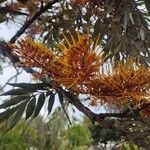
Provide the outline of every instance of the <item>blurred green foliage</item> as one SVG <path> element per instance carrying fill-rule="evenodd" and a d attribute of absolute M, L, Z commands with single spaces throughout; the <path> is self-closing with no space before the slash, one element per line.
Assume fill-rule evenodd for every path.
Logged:
<path fill-rule="evenodd" d="M 52 114 L 49 119 L 49 121 L 44 121 L 42 117 L 39 117 L 31 121 L 26 122 L 22 121 L 18 124 L 11 130 L 6 132 L 5 130 L 6 126 L 1 126 L 0 141 L 0 150 L 24 150 L 28 149 L 47 150 L 94 150 L 100 148 L 104 150 L 110 145 L 110 149 L 115 150 L 147 150 L 148 147 L 143 145 L 142 147 L 133 141 L 126 139 L 123 134 L 107 128 L 103 128 L 98 125 L 91 124 L 90 121 L 85 118 L 81 121 L 73 121 L 72 125 L 70 125 L 66 117 L 60 108 L 58 107 Z M 7 126 L 7 120 L 4 124 Z M 147 141 L 142 141 L 145 142 Z"/>

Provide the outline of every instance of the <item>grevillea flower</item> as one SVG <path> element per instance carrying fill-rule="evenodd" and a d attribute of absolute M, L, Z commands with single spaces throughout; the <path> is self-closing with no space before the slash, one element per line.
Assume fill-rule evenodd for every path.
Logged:
<path fill-rule="evenodd" d="M 29 38 L 27 38 L 24 40 L 20 41 L 14 50 L 14 53 L 20 57 L 21 64 L 22 66 L 35 67 L 40 69 L 38 73 L 33 75 L 37 77 L 35 78 L 41 79 L 46 76 L 53 80 L 59 86 L 63 86 L 76 93 L 86 94 L 90 95 L 93 99 L 90 104 L 94 106 L 97 103 L 101 104 L 106 103 L 111 106 L 122 106 L 130 100 L 134 102 L 136 106 L 140 105 L 141 100 L 146 103 L 150 101 L 150 69 L 138 63 L 134 63 L 132 59 L 128 59 L 125 63 L 119 61 L 115 66 L 110 65 L 107 73 L 100 72 L 101 69 L 100 66 L 102 62 L 101 54 L 98 54 L 96 50 L 97 42 L 93 42 L 87 34 L 82 34 L 76 31 L 76 37 L 69 33 L 69 37 L 64 35 L 64 40 L 57 45 L 59 52 L 56 53 L 50 50 L 42 44 L 35 42 Z"/>
<path fill-rule="evenodd" d="M 97 76 L 99 72 L 99 67 L 101 62 L 101 58 L 99 54 L 96 53 L 95 47 L 93 42 L 87 34 L 81 34 L 78 32 L 76 32 L 77 38 L 75 39 L 70 33 L 70 38 L 71 40 L 64 35 L 65 41 L 60 43 L 59 44 L 58 46 L 62 53 L 63 58 L 61 59 L 57 58 L 61 65 L 62 64 L 61 66 L 65 66 L 62 68 L 62 72 L 64 69 L 65 76 L 64 74 L 64 78 L 59 78 L 56 80 L 60 82 L 64 85 L 68 87 L 72 87 L 75 90 L 81 92 L 84 88 L 84 84 L 88 81 Z M 98 43 L 94 44 L 97 45 L 97 44 Z"/>
<path fill-rule="evenodd" d="M 81 34 L 78 32 L 76 32 L 76 37 L 78 38 L 74 38 L 70 33 L 70 36 L 71 40 L 64 35 L 64 41 L 59 43 L 58 47 L 60 51 L 59 55 L 57 55 L 42 44 L 33 41 L 29 38 L 26 38 L 26 39 L 19 42 L 17 48 L 15 48 L 14 53 L 21 57 L 21 62 L 23 66 L 33 67 L 40 68 L 40 72 L 36 74 L 36 76 L 39 80 L 45 76 L 49 76 L 47 77 L 51 78 L 59 84 L 61 84 L 66 87 L 72 89 L 76 91 L 80 89 L 81 90 L 77 92 L 81 92 L 85 88 L 84 86 L 85 82 L 86 82 L 98 75 L 100 63 L 101 62 L 100 55 L 96 53 L 94 43 L 92 41 L 87 34 Z"/>
<path fill-rule="evenodd" d="M 141 100 L 146 102 L 149 101 L 150 97 L 150 70 L 143 65 L 136 64 L 130 59 L 128 59 L 126 63 L 118 62 L 116 66 L 111 68 L 112 67 L 108 67 L 110 68 L 106 74 L 102 74 L 98 77 L 92 80 L 87 86 L 89 91 L 87 92 L 89 93 L 96 99 L 98 103 L 106 103 L 110 105 L 121 105 L 126 103 L 130 100 L 132 100 L 135 104 L 139 105 Z"/>
<path fill-rule="evenodd" d="M 54 76 L 54 74 L 60 74 L 55 71 L 55 67 L 53 61 L 55 57 L 54 53 L 47 48 L 47 47 L 40 43 L 36 42 L 34 42 L 30 37 L 29 39 L 28 37 L 23 40 L 19 41 L 17 45 L 16 43 L 16 47 L 15 47 L 13 52 L 17 55 L 18 55 L 20 59 L 20 63 L 16 65 L 22 66 L 39 68 L 40 69 L 39 73 L 33 75 L 35 76 L 39 79 L 41 79 L 46 76 L 49 75 Z"/>

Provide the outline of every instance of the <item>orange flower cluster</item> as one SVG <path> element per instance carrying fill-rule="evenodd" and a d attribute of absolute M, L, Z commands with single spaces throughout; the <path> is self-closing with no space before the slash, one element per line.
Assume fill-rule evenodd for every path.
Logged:
<path fill-rule="evenodd" d="M 31 39 L 29 38 L 27 38 L 24 40 L 19 41 L 15 48 L 13 52 L 21 58 L 19 59 L 21 59 L 19 64 L 16 65 L 21 66 L 32 67 L 39 68 L 41 69 L 39 73 L 37 75 L 39 79 L 41 79 L 48 74 L 49 75 L 50 73 L 53 77 L 53 74 L 56 72 L 51 72 L 54 68 L 53 61 L 54 57 L 55 57 L 52 51 L 49 51 L 47 47 L 40 43 L 35 42 Z"/>
<path fill-rule="evenodd" d="M 40 79 L 46 76 L 55 81 L 59 86 L 63 86 L 76 93 L 86 94 L 90 95 L 94 99 L 91 103 L 91 105 L 101 104 L 106 103 L 110 105 L 120 106 L 126 103 L 131 99 L 137 106 L 141 101 L 149 102 L 150 98 L 150 69 L 145 67 L 144 65 L 140 65 L 135 63 L 129 58 L 126 63 L 118 62 L 115 67 L 110 65 L 107 73 L 101 73 L 100 73 L 102 61 L 101 55 L 96 52 L 97 42 L 93 42 L 87 34 L 81 34 L 78 32 L 76 32 L 76 37 L 70 34 L 66 37 L 64 34 L 64 41 L 57 44 L 60 53 L 52 52 L 46 47 L 42 44 L 35 42 L 28 38 L 19 42 L 17 47 L 13 50 L 15 54 L 21 57 L 21 62 L 23 66 L 36 67 L 40 69 L 39 73 L 35 74 L 37 78 Z M 105 72 L 105 69 L 101 69 Z"/>
<path fill-rule="evenodd" d="M 61 51 L 63 56 L 61 60 L 60 57 L 58 60 L 61 65 L 62 63 L 64 74 L 64 78 L 58 78 L 57 81 L 68 87 L 72 87 L 74 91 L 79 92 L 85 92 L 84 85 L 86 82 L 91 80 L 98 75 L 100 63 L 101 63 L 101 59 L 100 55 L 96 53 L 94 44 L 93 43 L 89 36 L 85 34 L 80 35 L 77 31 L 76 33 L 77 35 L 77 39 L 76 39 L 70 34 L 71 41 L 70 39 L 70 42 L 66 36 L 64 36 L 65 40 L 65 44 L 64 42 L 59 44 L 58 46 Z"/>
<path fill-rule="evenodd" d="M 81 34 L 78 32 L 76 32 L 77 37 L 75 38 L 70 34 L 71 41 L 70 42 L 64 34 L 65 41 L 61 43 L 57 44 L 60 51 L 57 55 L 41 44 L 33 41 L 29 38 L 26 38 L 26 39 L 19 42 L 19 46 L 14 49 L 14 53 L 21 57 L 21 61 L 23 66 L 40 68 L 41 70 L 38 74 L 34 75 L 36 78 L 40 79 L 44 77 L 45 76 L 47 76 L 55 81 L 56 83 L 61 84 L 68 88 L 72 89 L 77 92 L 80 87 L 80 92 L 82 92 L 86 89 L 84 89 L 84 84 L 85 82 L 90 80 L 95 77 L 96 77 L 99 71 L 99 67 L 101 62 L 100 55 L 96 53 L 94 44 L 86 34 Z"/>
<path fill-rule="evenodd" d="M 141 100 L 145 100 L 145 102 L 149 101 L 150 99 L 150 70 L 143 65 L 135 64 L 132 60 L 128 60 L 126 63 L 118 62 L 116 66 L 114 67 L 108 67 L 111 68 L 106 74 L 102 74 L 98 77 L 92 80 L 87 86 L 87 88 L 89 91 L 88 93 L 94 97 L 94 102 L 95 100 L 98 102 L 102 103 L 106 103 L 110 105 L 121 105 L 126 103 L 131 100 L 137 105 L 139 105 Z"/>

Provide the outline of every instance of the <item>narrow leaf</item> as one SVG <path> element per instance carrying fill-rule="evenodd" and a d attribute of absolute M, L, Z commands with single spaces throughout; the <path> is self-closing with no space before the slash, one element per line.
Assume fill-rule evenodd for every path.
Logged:
<path fill-rule="evenodd" d="M 65 109 L 64 100 L 64 96 L 62 92 L 62 91 L 59 90 L 57 91 L 60 103 L 62 107 L 62 109 L 64 112 L 70 124 L 71 124 L 70 118 L 69 117 Z"/>
<path fill-rule="evenodd" d="M 57 91 L 60 103 L 63 108 L 64 106 L 64 102 L 63 93 L 59 90 Z"/>
<path fill-rule="evenodd" d="M 2 96 L 15 95 L 24 95 L 29 93 L 32 92 L 26 89 L 13 89 L 11 90 L 10 90 L 0 95 Z"/>
<path fill-rule="evenodd" d="M 150 64 L 150 57 L 146 56 L 141 56 L 142 59 L 146 61 L 144 62 L 148 62 L 146 63 Z"/>
<path fill-rule="evenodd" d="M 129 13 L 129 17 L 133 25 L 135 24 L 134 21 L 132 13 Z"/>
<path fill-rule="evenodd" d="M 144 0 L 146 8 L 149 14 L 150 14 L 150 1 L 148 0 Z"/>
<path fill-rule="evenodd" d="M 140 36 L 142 41 L 144 41 L 145 37 L 145 32 L 143 28 L 141 28 L 140 31 Z"/>
<path fill-rule="evenodd" d="M 33 83 L 35 84 L 27 83 L 8 83 L 8 85 L 10 85 L 14 87 L 19 87 L 24 89 L 28 89 L 37 90 L 44 89 L 45 86 L 51 86 L 49 84 L 43 83 Z"/>
<path fill-rule="evenodd" d="M 0 105 L 0 109 L 9 107 L 13 105 L 19 104 L 20 102 L 25 100 L 26 99 L 30 97 L 28 96 L 15 96 L 17 97 L 13 97 L 12 99 L 6 101 L 2 104 Z"/>
<path fill-rule="evenodd" d="M 105 61 L 112 58 L 118 53 L 121 51 L 122 43 L 120 43 L 114 50 L 114 51 L 109 54 L 109 55 L 105 57 Z"/>
<path fill-rule="evenodd" d="M 33 118 L 37 117 L 40 112 L 45 101 L 45 95 L 42 93 L 43 94 L 39 95 L 38 101 L 35 109 L 34 116 Z"/>
<path fill-rule="evenodd" d="M 48 114 L 50 114 L 52 110 L 54 103 L 55 98 L 55 94 L 51 92 L 48 103 Z"/>
<path fill-rule="evenodd" d="M 26 121 L 30 116 L 31 118 L 32 113 L 33 114 L 35 107 L 36 102 L 36 98 L 34 96 L 30 101 L 27 106 L 26 113 Z"/>
<path fill-rule="evenodd" d="M 21 117 L 22 117 L 24 111 L 27 103 L 27 101 L 24 102 L 20 104 L 18 109 L 16 113 L 14 115 L 9 122 L 9 127 L 7 128 L 11 129 L 19 122 Z"/>
<path fill-rule="evenodd" d="M 129 19 L 129 12 L 127 11 L 125 11 L 124 16 L 124 23 L 123 27 L 125 30 L 126 31 L 128 25 Z"/>
<path fill-rule="evenodd" d="M 15 107 L 11 109 L 8 109 L 5 111 L 1 113 L 0 114 L 0 122 L 1 122 L 8 119 L 8 118 L 14 114 L 17 109 L 17 107 Z"/>

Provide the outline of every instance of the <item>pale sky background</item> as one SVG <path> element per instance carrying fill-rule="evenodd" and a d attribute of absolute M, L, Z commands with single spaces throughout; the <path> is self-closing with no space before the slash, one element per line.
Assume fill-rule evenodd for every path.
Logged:
<path fill-rule="evenodd" d="M 0 38 L 6 40 L 4 41 L 9 41 L 12 36 L 16 33 L 19 28 L 19 26 L 12 24 L 14 23 L 8 24 L 6 25 L 5 23 L 1 23 L 0 26 Z M 14 67 L 7 67 L 3 70 L 3 74 L 0 74 L 0 85 L 2 85 L 3 86 L 10 78 L 16 74 L 16 71 Z M 16 81 L 21 82 L 29 82 L 31 79 L 31 75 L 26 73 L 27 72 L 22 71 L 24 72 L 22 74 L 18 76 L 18 80 Z M 8 87 L 4 90 L 8 90 L 10 86 L 9 87 L 7 86 Z M 4 66 L 8 66 L 8 64 L 4 64 Z M 14 82 L 14 80 L 9 81 L 12 82 Z"/>

